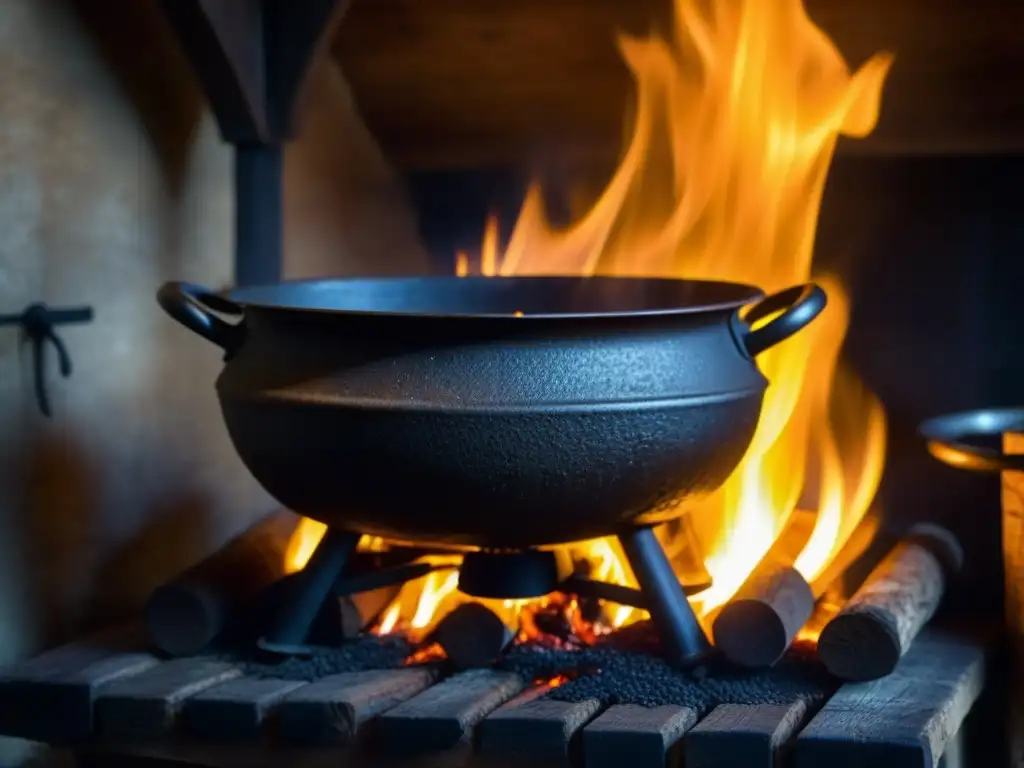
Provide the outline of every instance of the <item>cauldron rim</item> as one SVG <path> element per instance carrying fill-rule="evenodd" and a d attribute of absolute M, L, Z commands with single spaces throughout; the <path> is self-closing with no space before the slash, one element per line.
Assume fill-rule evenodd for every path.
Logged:
<path fill-rule="evenodd" d="M 405 277 L 359 277 L 303 279 L 228 289 L 217 295 L 248 309 L 313 313 L 340 316 L 367 316 L 470 320 L 514 318 L 519 321 L 540 320 L 568 320 L 687 315 L 735 310 L 765 296 L 761 289 L 747 284 L 723 281 L 641 277 L 520 276 L 508 277 L 409 276 Z"/>

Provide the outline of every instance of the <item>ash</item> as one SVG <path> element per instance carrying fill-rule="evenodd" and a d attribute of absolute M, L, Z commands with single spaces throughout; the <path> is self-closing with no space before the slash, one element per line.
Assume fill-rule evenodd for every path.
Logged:
<path fill-rule="evenodd" d="M 406 659 L 416 648 L 402 637 L 365 635 L 348 641 L 337 647 L 315 649 L 313 655 L 308 657 L 290 657 L 282 661 L 255 658 L 242 660 L 246 675 L 255 677 L 283 679 L 301 681 L 313 681 L 337 673 L 392 669 L 400 668 Z"/>
<path fill-rule="evenodd" d="M 546 694 L 549 699 L 573 702 L 596 698 L 604 704 L 632 704 L 650 707 L 671 704 L 692 707 L 702 715 L 719 704 L 789 704 L 798 700 L 821 701 L 835 690 L 836 684 L 818 661 L 812 648 L 795 646 L 772 669 L 760 671 L 742 670 L 718 662 L 697 673 L 673 668 L 661 658 L 649 652 L 635 652 L 613 647 L 593 647 L 576 650 L 561 650 L 527 644 L 511 648 L 498 667 L 516 672 L 528 679 L 549 680 L 557 676 L 571 678 Z"/>

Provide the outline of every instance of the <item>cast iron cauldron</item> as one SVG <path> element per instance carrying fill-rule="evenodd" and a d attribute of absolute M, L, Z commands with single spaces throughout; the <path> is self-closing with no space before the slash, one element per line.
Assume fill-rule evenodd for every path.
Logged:
<path fill-rule="evenodd" d="M 681 502 L 718 488 L 743 457 L 755 430 L 767 382 L 753 358 L 810 323 L 826 305 L 825 293 L 813 283 L 794 287 L 758 302 L 741 318 L 738 310 L 764 296 L 755 287 L 721 282 L 634 278 L 432 278 L 304 280 L 216 293 L 194 285 L 169 282 L 158 291 L 160 305 L 179 322 L 224 349 L 226 363 L 216 386 L 233 445 L 255 478 L 282 504 L 331 526 L 412 542 L 503 548 L 548 545 L 612 534 L 630 526 L 659 523 L 684 513 Z M 749 324 L 777 315 L 753 330 Z"/>

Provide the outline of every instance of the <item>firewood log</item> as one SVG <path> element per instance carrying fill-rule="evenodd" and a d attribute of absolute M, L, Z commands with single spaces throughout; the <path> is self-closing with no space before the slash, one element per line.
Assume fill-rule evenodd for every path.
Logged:
<path fill-rule="evenodd" d="M 145 621 L 151 642 L 158 650 L 173 656 L 193 654 L 208 646 L 226 628 L 241 606 L 282 577 L 285 563 L 285 554 L 289 539 L 299 522 L 299 516 L 288 510 L 281 510 L 265 517 L 208 557 L 153 592 L 145 606 Z"/>
<path fill-rule="evenodd" d="M 293 575 L 284 575 L 286 548 L 300 518 L 290 511 L 283 510 L 264 518 L 217 551 L 173 580 L 154 591 L 145 608 L 146 623 L 152 644 L 160 651 L 173 656 L 195 654 L 219 640 L 226 644 L 252 642 L 269 628 L 277 606 L 293 597 Z M 356 635 L 372 623 L 397 595 L 400 585 L 387 586 L 327 599 L 306 640 L 314 644 L 332 644 Z M 348 572 L 360 574 L 397 567 L 411 562 L 427 552 L 421 549 L 397 547 L 383 552 L 355 552 L 349 562 Z"/>
<path fill-rule="evenodd" d="M 806 579 L 791 565 L 811 535 L 816 517 L 816 513 L 795 509 L 785 530 L 730 601 L 719 612 L 711 625 L 715 646 L 729 661 L 742 666 L 754 668 L 771 666 L 780 659 L 814 609 L 815 597 Z"/>
<path fill-rule="evenodd" d="M 865 681 L 880 678 L 892 672 L 919 632 L 932 616 L 940 603 L 948 582 L 962 567 L 963 555 L 959 542 L 950 532 L 936 525 L 922 524 L 913 527 L 907 536 L 879 563 L 844 607 L 824 628 L 818 642 L 818 653 L 826 668 L 835 676 L 852 681 Z"/>
<path fill-rule="evenodd" d="M 460 605 L 445 616 L 427 639 L 428 643 L 435 642 L 443 648 L 451 665 L 459 670 L 489 666 L 497 659 L 514 638 L 514 632 L 492 611 L 482 604 L 473 602 Z"/>
<path fill-rule="evenodd" d="M 810 616 L 814 608 L 815 599 L 807 580 L 791 565 L 769 562 L 757 568 L 713 621 L 713 634 L 715 646 L 729 660 L 742 666 L 755 668 L 771 666 L 786 652 L 796 634 Z"/>

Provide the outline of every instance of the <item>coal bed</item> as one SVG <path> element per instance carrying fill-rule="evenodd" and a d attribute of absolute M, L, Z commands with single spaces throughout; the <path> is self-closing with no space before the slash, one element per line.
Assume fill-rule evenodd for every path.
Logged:
<path fill-rule="evenodd" d="M 811 646 L 797 642 L 773 668 L 755 671 L 740 669 L 715 660 L 694 671 L 674 668 L 652 651 L 648 642 L 642 651 L 621 650 L 606 643 L 599 646 L 570 649 L 555 648 L 539 643 L 526 642 L 513 646 L 493 667 L 517 673 L 524 679 L 540 683 L 557 680 L 545 698 L 573 702 L 596 698 L 602 705 L 629 704 L 651 707 L 672 704 L 690 707 L 702 714 L 720 704 L 788 704 L 800 700 L 810 703 L 826 699 L 838 684 L 824 669 Z M 366 636 L 347 641 L 339 647 L 321 649 L 306 657 L 291 657 L 279 662 L 253 658 L 245 660 L 246 674 L 258 677 L 310 681 L 339 673 L 401 668 L 407 665 L 407 659 L 419 649 L 400 636 Z M 444 669 L 445 660 L 430 662 Z"/>
<path fill-rule="evenodd" d="M 415 652 L 416 646 L 400 636 L 385 636 L 366 635 L 348 640 L 336 647 L 315 648 L 310 656 L 266 657 L 259 655 L 241 658 L 233 653 L 224 654 L 229 661 L 242 661 L 246 674 L 257 677 L 311 682 L 330 675 L 349 672 L 395 669 L 402 667 L 408 657 Z"/>

